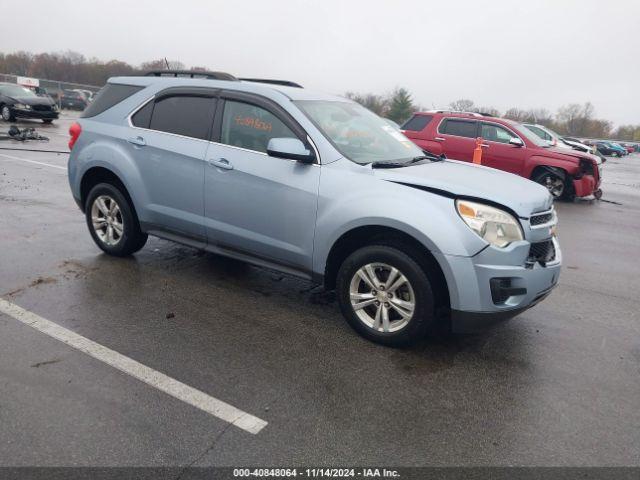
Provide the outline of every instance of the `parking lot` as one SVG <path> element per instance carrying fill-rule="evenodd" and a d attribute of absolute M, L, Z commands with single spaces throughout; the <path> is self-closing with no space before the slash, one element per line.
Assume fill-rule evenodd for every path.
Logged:
<path fill-rule="evenodd" d="M 0 164 L 0 298 L 137 363 L 206 395 L 191 404 L 159 387 L 162 382 L 142 381 L 102 360 L 86 354 L 6 313 L 0 313 L 0 462 L 6 466 L 159 466 L 406 465 L 532 465 L 611 466 L 640 464 L 640 153 L 605 163 L 602 200 L 556 204 L 564 262 L 559 286 L 547 300 L 507 323 L 478 336 L 435 336 L 408 350 L 380 347 L 357 336 L 345 323 L 333 298 L 308 282 L 151 237 L 144 250 L 127 260 L 105 256 L 94 244 L 66 183 L 66 154 L 35 152 L 26 149 L 65 151 L 71 113 L 51 125 L 23 122 L 50 137 L 50 142 L 1 142 Z M 224 402 L 262 422 L 260 428 L 242 428 L 193 404 Z"/>

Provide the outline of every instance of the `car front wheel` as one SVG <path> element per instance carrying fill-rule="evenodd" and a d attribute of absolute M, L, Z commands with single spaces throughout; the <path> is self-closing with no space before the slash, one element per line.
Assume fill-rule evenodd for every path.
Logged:
<path fill-rule="evenodd" d="M 413 258 L 396 248 L 383 245 L 372 245 L 360 249 L 351 254 L 343 263 L 338 272 L 337 285 L 337 295 L 341 311 L 352 328 L 364 337 L 375 342 L 391 346 L 404 346 L 415 342 L 422 338 L 435 318 L 433 293 L 428 276 Z"/>
<path fill-rule="evenodd" d="M 564 176 L 559 173 L 547 170 L 535 176 L 532 180 L 538 183 L 547 188 L 547 189 L 554 199 L 570 200 L 572 198 L 573 194 L 571 187 Z"/>
<path fill-rule="evenodd" d="M 15 118 L 11 111 L 11 110 L 8 106 L 4 105 L 1 110 L 1 115 L 3 119 L 4 120 L 8 122 L 15 121 Z"/>

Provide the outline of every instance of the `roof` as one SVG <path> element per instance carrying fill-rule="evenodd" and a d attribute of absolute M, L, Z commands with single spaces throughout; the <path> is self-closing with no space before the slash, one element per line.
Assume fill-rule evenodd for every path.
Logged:
<path fill-rule="evenodd" d="M 113 77 L 109 79 L 107 83 L 113 83 L 143 86 L 157 85 L 161 88 L 168 88 L 174 86 L 184 86 L 218 88 L 248 92 L 257 94 L 272 98 L 276 96 L 284 96 L 294 101 L 303 100 L 316 100 L 350 102 L 352 100 L 323 92 L 298 87 L 267 83 L 261 83 L 253 81 L 225 80 L 219 80 L 207 78 L 197 78 L 165 76 L 146 76 L 129 76 Z"/>

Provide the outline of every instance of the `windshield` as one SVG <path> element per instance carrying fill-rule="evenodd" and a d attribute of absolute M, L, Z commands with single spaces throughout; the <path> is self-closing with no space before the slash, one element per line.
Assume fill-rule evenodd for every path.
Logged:
<path fill-rule="evenodd" d="M 561 135 L 547 127 L 545 127 L 545 130 L 551 134 L 553 136 L 557 138 L 564 138 Z"/>
<path fill-rule="evenodd" d="M 514 121 L 507 120 L 508 123 L 517 129 L 517 132 L 536 145 L 542 147 L 549 147 L 550 145 L 549 141 L 543 139 L 524 125 Z"/>
<path fill-rule="evenodd" d="M 335 101 L 297 101 L 296 103 L 300 108 L 332 143 L 343 156 L 359 164 L 365 164 L 383 162 L 407 163 L 418 157 L 422 156 L 423 152 L 400 132 L 386 121 L 363 107 L 355 103 Z"/>
<path fill-rule="evenodd" d="M 538 127 L 534 125 L 527 124 L 523 124 L 524 127 L 535 134 L 540 138 L 547 141 L 551 141 L 546 137 L 550 137 L 551 135 L 543 130 L 543 129 Z"/>
<path fill-rule="evenodd" d="M 37 96 L 34 92 L 27 88 L 16 85 L 9 85 L 0 87 L 3 94 L 13 98 L 20 97 L 35 97 Z"/>

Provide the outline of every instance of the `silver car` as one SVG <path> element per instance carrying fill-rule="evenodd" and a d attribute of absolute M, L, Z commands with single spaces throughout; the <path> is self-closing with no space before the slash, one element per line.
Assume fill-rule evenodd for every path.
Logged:
<path fill-rule="evenodd" d="M 305 278 L 335 290 L 342 313 L 351 326 L 365 338 L 388 345 L 404 345 L 421 338 L 438 319 L 450 320 L 453 331 L 469 331 L 517 314 L 550 294 L 560 275 L 561 254 L 555 234 L 557 218 L 547 189 L 524 178 L 493 169 L 441 158 L 423 152 L 387 122 L 352 101 L 273 80 L 240 80 L 224 72 L 190 75 L 153 72 L 148 76 L 112 78 L 71 129 L 69 178 L 72 194 L 85 215 L 89 231 L 98 246 L 109 255 L 127 256 L 143 248 L 149 234 Z"/>

